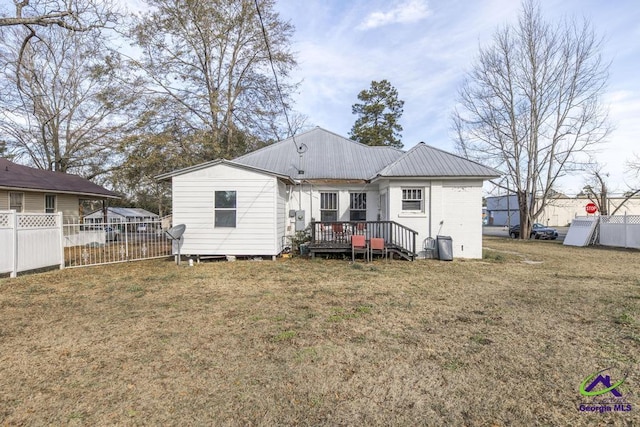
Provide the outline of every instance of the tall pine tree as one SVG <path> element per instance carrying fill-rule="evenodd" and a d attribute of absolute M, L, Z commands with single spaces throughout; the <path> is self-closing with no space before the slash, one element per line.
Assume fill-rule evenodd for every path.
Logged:
<path fill-rule="evenodd" d="M 402 149 L 403 145 L 400 140 L 402 127 L 398 122 L 403 112 L 404 101 L 398 99 L 398 91 L 386 80 L 372 81 L 370 89 L 361 91 L 358 95 L 358 99 L 363 103 L 357 103 L 352 106 L 352 113 L 358 115 L 357 119 L 350 132 L 351 139 L 364 144 L 374 146 L 390 146 Z"/>

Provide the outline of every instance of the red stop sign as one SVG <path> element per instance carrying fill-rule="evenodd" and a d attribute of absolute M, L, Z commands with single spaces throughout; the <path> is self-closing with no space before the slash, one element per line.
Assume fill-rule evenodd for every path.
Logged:
<path fill-rule="evenodd" d="M 598 209 L 595 203 L 588 203 L 585 207 L 586 212 L 589 214 L 593 214 L 597 212 L 598 210 Z"/>

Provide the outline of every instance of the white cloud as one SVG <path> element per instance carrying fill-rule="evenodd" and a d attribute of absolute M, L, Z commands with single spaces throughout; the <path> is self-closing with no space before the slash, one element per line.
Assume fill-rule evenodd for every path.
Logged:
<path fill-rule="evenodd" d="M 295 108 L 309 117 L 308 124 L 321 126 L 346 136 L 355 120 L 350 107 L 357 100 L 357 94 L 373 80 L 388 79 L 398 90 L 400 99 L 405 100 L 404 113 L 401 119 L 403 140 L 407 150 L 420 140 L 448 151 L 455 150 L 450 131 L 450 114 L 456 102 L 457 92 L 465 73 L 470 70 L 480 47 L 492 43 L 493 34 L 500 25 L 517 22 L 521 3 L 508 0 L 485 0 L 481 2 L 409 0 L 362 0 L 346 2 L 342 0 L 278 0 L 285 18 L 291 19 L 298 28 L 295 38 L 295 49 L 298 53 L 299 68 L 294 71 L 294 80 L 302 81 Z M 610 174 L 611 192 L 623 192 L 631 182 L 624 174 L 626 160 L 640 152 L 637 136 L 640 132 L 640 92 L 636 79 L 640 46 L 637 35 L 640 28 L 627 6 L 616 2 L 605 5 L 595 2 L 587 4 L 579 0 L 541 0 L 543 11 L 553 21 L 567 14 L 579 14 L 595 20 L 598 28 L 607 35 L 602 54 L 605 60 L 612 59 L 610 87 L 603 100 L 610 108 L 610 117 L 616 128 L 596 156 Z M 567 194 L 576 194 L 584 184 L 585 177 L 577 173 L 563 178 L 559 184 Z M 417 21 L 428 16 L 428 25 L 390 25 Z M 366 32 L 362 30 L 386 26 L 383 31 Z"/>
<path fill-rule="evenodd" d="M 431 12 L 425 0 L 409 0 L 396 6 L 392 9 L 386 12 L 376 11 L 369 14 L 365 19 L 357 28 L 363 30 L 372 29 L 395 23 L 410 23 L 419 21 L 429 16 Z"/>

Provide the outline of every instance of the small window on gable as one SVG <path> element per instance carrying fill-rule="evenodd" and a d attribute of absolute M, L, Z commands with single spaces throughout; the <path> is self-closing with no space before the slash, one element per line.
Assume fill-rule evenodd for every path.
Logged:
<path fill-rule="evenodd" d="M 215 191 L 215 201 L 214 224 L 215 227 L 221 227 L 236 228 L 236 191 Z"/>
<path fill-rule="evenodd" d="M 55 213 L 56 211 L 56 196 L 54 195 L 45 195 L 45 213 Z"/>
<path fill-rule="evenodd" d="M 402 190 L 402 211 L 415 212 L 422 212 L 424 204 L 423 194 L 423 190 L 420 188 L 406 188 Z"/>
<path fill-rule="evenodd" d="M 338 217 L 337 193 L 333 192 L 334 193 L 320 193 L 321 222 L 326 222 L 337 221 Z"/>
<path fill-rule="evenodd" d="M 9 192 L 9 208 L 10 210 L 14 210 L 17 212 L 23 212 L 24 206 L 24 193 L 13 192 Z"/>

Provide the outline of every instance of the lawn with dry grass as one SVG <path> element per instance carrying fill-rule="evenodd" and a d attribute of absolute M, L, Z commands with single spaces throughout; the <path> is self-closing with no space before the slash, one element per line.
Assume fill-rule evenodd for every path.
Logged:
<path fill-rule="evenodd" d="M 0 280 L 0 425 L 357 425 L 640 425 L 640 274 L 640 252 L 566 247 L 554 242 L 520 242 L 487 237 L 484 260 L 350 263 L 345 261 L 288 259 L 275 262 L 211 262 L 190 267 L 162 260 L 66 270 Z M 580 383 L 590 374 L 609 367 L 630 372 L 620 391 L 633 406 L 630 412 L 580 412 Z"/>

